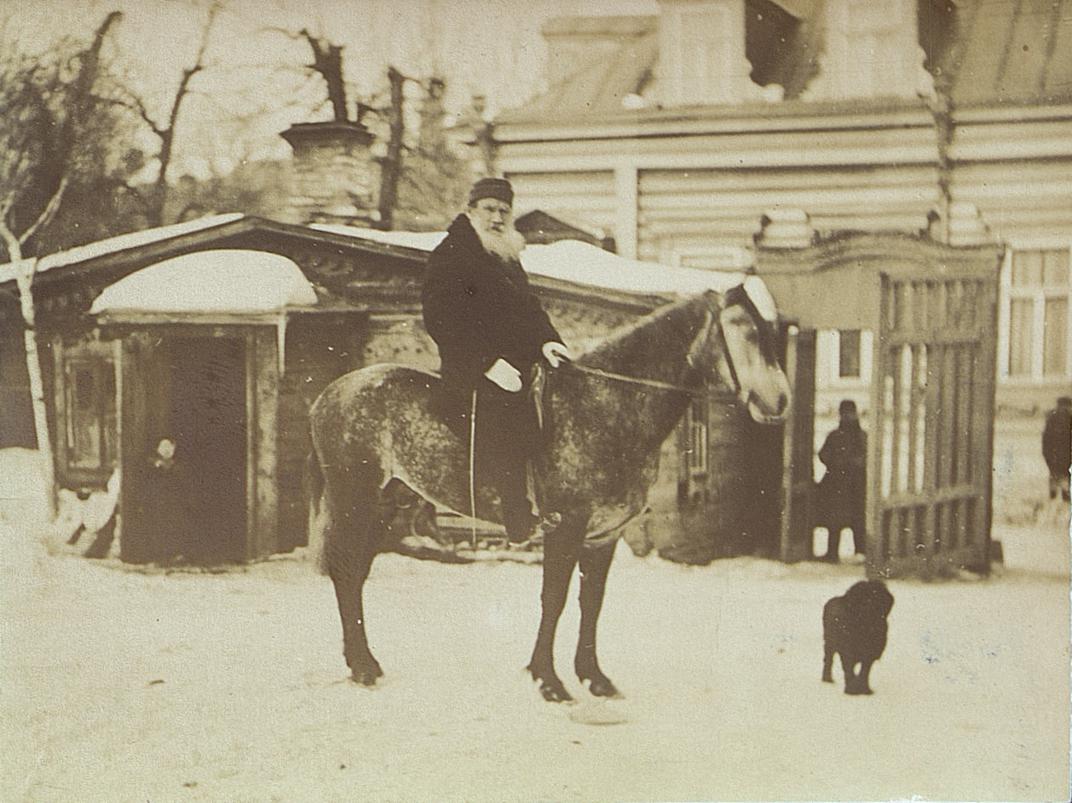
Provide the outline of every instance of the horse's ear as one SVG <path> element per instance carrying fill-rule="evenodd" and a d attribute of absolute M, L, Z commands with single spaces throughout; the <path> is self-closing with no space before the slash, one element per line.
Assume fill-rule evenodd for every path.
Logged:
<path fill-rule="evenodd" d="M 687 356 L 687 361 L 690 366 L 697 367 L 704 350 L 704 347 L 714 324 L 714 313 L 710 308 L 705 311 L 704 319 L 688 349 Z"/>

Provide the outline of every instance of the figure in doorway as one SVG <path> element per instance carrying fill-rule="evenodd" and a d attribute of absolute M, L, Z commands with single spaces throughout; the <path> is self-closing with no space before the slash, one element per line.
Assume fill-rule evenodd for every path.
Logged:
<path fill-rule="evenodd" d="M 1056 407 L 1047 414 L 1042 440 L 1042 451 L 1049 470 L 1049 499 L 1056 499 L 1059 493 L 1064 502 L 1070 501 L 1070 478 L 1069 471 L 1072 464 L 1072 397 L 1065 396 L 1057 399 Z"/>
<path fill-rule="evenodd" d="M 817 525 L 826 527 L 829 534 L 826 554 L 821 559 L 837 563 L 842 529 L 847 527 L 852 529 L 855 554 L 865 553 L 866 533 L 865 520 L 867 435 L 861 427 L 855 402 L 847 399 L 839 404 L 839 426 L 827 436 L 818 456 L 827 469 L 819 484 Z"/>
<path fill-rule="evenodd" d="M 156 534 L 157 547 L 153 552 L 153 558 L 161 560 L 170 560 L 186 554 L 190 528 L 188 498 L 190 491 L 183 463 L 177 458 L 177 444 L 171 437 L 163 437 L 158 442 L 154 452 L 149 459 L 150 470 L 148 475 L 147 498 L 152 500 L 153 518 L 159 522 Z"/>

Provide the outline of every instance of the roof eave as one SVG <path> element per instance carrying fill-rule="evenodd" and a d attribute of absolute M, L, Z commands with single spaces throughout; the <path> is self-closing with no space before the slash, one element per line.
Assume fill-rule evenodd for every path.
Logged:
<path fill-rule="evenodd" d="M 933 118 L 923 99 L 880 98 L 867 101 L 813 101 L 791 100 L 774 103 L 659 108 L 588 115 L 569 119 L 541 118 L 509 120 L 497 124 L 493 130 L 498 144 L 550 139 L 618 138 L 649 136 L 679 136 L 693 134 L 809 128 L 859 128 L 874 125 L 929 124 Z"/>
<path fill-rule="evenodd" d="M 71 280 L 88 271 L 118 266 L 130 261 L 158 258 L 162 259 L 178 250 L 197 247 L 206 243 L 239 236 L 256 231 L 295 237 L 340 247 L 422 264 L 427 258 L 426 251 L 317 230 L 298 224 L 291 224 L 255 216 L 243 216 L 242 218 L 155 241 L 95 255 L 89 258 L 66 263 L 38 273 L 34 276 L 34 287 L 43 287 Z M 15 278 L 0 282 L 0 288 L 15 284 Z"/>

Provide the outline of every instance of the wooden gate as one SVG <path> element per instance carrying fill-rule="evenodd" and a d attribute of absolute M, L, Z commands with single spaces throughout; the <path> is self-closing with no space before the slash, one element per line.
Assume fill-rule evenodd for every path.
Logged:
<path fill-rule="evenodd" d="M 989 568 L 990 492 L 993 434 L 997 274 L 934 277 L 914 272 L 908 275 L 881 274 L 880 310 L 871 408 L 874 416 L 869 439 L 868 544 L 869 571 L 884 576 L 918 573 L 927 576 L 962 567 L 985 572 Z"/>

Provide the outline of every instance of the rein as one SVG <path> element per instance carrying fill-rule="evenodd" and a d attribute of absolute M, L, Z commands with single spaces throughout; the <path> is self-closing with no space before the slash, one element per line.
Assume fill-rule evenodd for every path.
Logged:
<path fill-rule="evenodd" d="M 566 362 L 563 367 L 607 380 L 619 382 L 669 391 L 683 392 L 695 397 L 702 397 L 708 394 L 703 390 L 656 380 L 629 376 L 592 367 L 580 365 L 572 362 Z"/>

